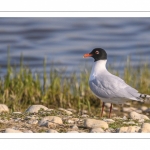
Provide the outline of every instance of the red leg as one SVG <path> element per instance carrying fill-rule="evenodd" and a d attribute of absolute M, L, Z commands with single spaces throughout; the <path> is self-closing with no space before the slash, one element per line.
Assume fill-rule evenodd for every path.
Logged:
<path fill-rule="evenodd" d="M 102 105 L 101 116 L 99 117 L 103 117 L 103 112 L 105 104 L 103 101 Z"/>
<path fill-rule="evenodd" d="M 112 107 L 112 103 L 111 103 L 109 115 L 109 119 L 111 117 L 111 113 Z"/>

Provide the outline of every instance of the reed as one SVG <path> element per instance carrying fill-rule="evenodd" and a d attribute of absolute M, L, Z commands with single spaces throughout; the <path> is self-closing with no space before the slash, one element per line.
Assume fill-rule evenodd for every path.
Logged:
<path fill-rule="evenodd" d="M 24 111 L 30 105 L 37 104 L 41 104 L 46 106 L 50 108 L 56 108 L 60 107 L 67 108 L 71 108 L 75 109 L 79 111 L 84 110 L 88 110 L 91 114 L 95 113 L 95 114 L 100 112 L 100 100 L 95 97 L 91 92 L 89 88 L 88 81 L 90 70 L 85 70 L 80 72 L 78 76 L 75 72 L 69 75 L 70 76 L 66 75 L 65 69 L 61 71 L 56 70 L 52 65 L 48 74 L 46 71 L 46 58 L 44 59 L 43 64 L 43 73 L 34 72 L 23 64 L 23 55 L 20 56 L 20 65 L 19 70 L 11 66 L 10 61 L 10 56 L 8 51 L 7 73 L 4 78 L 0 77 L 0 103 L 4 103 L 9 107 L 11 111 Z M 124 79 L 127 83 L 135 88 L 141 92 L 144 93 L 150 94 L 150 70 L 148 64 L 145 64 L 143 67 L 133 68 L 129 61 L 127 61 L 124 71 L 123 75 L 119 75 L 119 71 L 114 71 L 111 67 L 110 71 Z"/>

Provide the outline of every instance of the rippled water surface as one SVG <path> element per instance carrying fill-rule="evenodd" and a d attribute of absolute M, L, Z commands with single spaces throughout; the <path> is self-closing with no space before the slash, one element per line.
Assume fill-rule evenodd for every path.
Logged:
<path fill-rule="evenodd" d="M 0 18 L 0 55 L 1 53 L 0 62 L 0 70 L 2 74 L 6 72 L 7 64 L 7 52 L 8 46 L 10 50 L 11 62 L 14 66 L 19 66 L 20 62 L 20 56 L 22 52 L 24 59 L 24 64 L 28 66 L 33 70 L 43 71 L 43 61 L 45 57 L 47 60 L 47 72 L 51 66 L 52 62 L 55 67 L 60 68 L 66 68 L 67 72 L 71 72 L 81 70 L 85 63 L 89 66 L 91 66 L 93 62 L 93 58 L 85 59 L 82 58 L 84 53 L 88 53 L 94 48 L 99 47 L 103 48 L 107 51 L 108 55 L 108 65 L 111 65 L 115 67 L 115 69 L 123 70 L 124 64 L 126 61 L 128 56 L 130 55 L 131 61 L 133 66 L 137 66 L 146 62 L 150 64 L 150 18 Z"/>

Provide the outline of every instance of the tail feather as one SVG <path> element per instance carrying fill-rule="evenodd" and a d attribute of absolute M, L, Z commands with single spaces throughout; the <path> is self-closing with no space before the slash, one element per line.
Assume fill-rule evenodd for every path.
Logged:
<path fill-rule="evenodd" d="M 140 97 L 138 98 L 142 98 L 144 102 L 149 101 L 150 103 L 150 95 L 144 94 L 140 94 Z"/>

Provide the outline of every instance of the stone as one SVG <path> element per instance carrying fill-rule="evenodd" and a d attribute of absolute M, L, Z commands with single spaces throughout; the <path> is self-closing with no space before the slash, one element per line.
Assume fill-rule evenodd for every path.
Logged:
<path fill-rule="evenodd" d="M 20 112 L 13 112 L 13 114 L 23 114 Z"/>
<path fill-rule="evenodd" d="M 119 133 L 138 133 L 140 129 L 140 127 L 136 126 L 131 126 L 127 127 L 122 127 L 119 129 Z"/>
<path fill-rule="evenodd" d="M 67 123 L 72 124 L 74 124 L 74 121 L 70 119 L 67 121 Z"/>
<path fill-rule="evenodd" d="M 123 112 L 131 112 L 136 110 L 136 108 L 132 107 L 123 107 Z"/>
<path fill-rule="evenodd" d="M 130 121 L 128 122 L 123 122 L 123 124 L 127 124 L 127 125 L 131 124 L 129 125 L 134 124 L 136 123 L 134 121 Z"/>
<path fill-rule="evenodd" d="M 31 113 L 38 113 L 38 112 L 40 109 L 47 110 L 48 108 L 42 105 L 33 105 L 29 107 L 26 111 L 26 112 Z"/>
<path fill-rule="evenodd" d="M 150 108 L 148 108 L 143 112 L 150 113 Z"/>
<path fill-rule="evenodd" d="M 138 109 L 134 111 L 138 113 L 141 114 L 142 114 L 142 110 Z"/>
<path fill-rule="evenodd" d="M 30 130 L 26 130 L 22 133 L 34 133 Z"/>
<path fill-rule="evenodd" d="M 49 133 L 58 133 L 56 130 L 50 129 L 46 132 Z"/>
<path fill-rule="evenodd" d="M 112 119 L 104 119 L 102 120 L 108 123 L 112 123 L 116 122 Z"/>
<path fill-rule="evenodd" d="M 78 130 L 78 126 L 77 125 L 73 125 L 71 128 L 71 129 L 76 130 Z"/>
<path fill-rule="evenodd" d="M 62 108 L 57 109 L 63 111 L 68 115 L 72 115 L 72 112 Z"/>
<path fill-rule="evenodd" d="M 122 127 L 119 129 L 119 133 L 127 133 L 128 127 Z"/>
<path fill-rule="evenodd" d="M 80 133 L 77 131 L 69 131 L 66 133 Z"/>
<path fill-rule="evenodd" d="M 138 133 L 138 132 L 140 129 L 140 127 L 136 126 L 129 126 L 127 130 L 127 133 Z"/>
<path fill-rule="evenodd" d="M 112 103 L 105 103 L 105 107 L 110 108 L 111 104 Z"/>
<path fill-rule="evenodd" d="M 143 106 L 142 105 L 141 109 L 144 113 L 148 108 L 149 107 Z"/>
<path fill-rule="evenodd" d="M 108 127 L 108 126 L 107 122 L 101 120 L 91 119 L 85 119 L 84 122 L 84 126 L 90 128 L 100 128 L 107 129 Z"/>
<path fill-rule="evenodd" d="M 31 124 L 37 124 L 39 122 L 37 121 L 39 120 L 31 119 L 26 123 Z"/>
<path fill-rule="evenodd" d="M 3 112 L 9 112 L 9 107 L 8 109 L 7 105 L 3 104 L 0 104 L 0 113 Z"/>
<path fill-rule="evenodd" d="M 43 118 L 39 121 L 39 126 L 48 126 L 52 123 L 53 125 L 53 123 L 61 125 L 62 123 L 63 125 L 62 119 L 60 117 L 54 116 L 47 116 Z M 49 123 L 49 124 L 48 125 L 48 123 Z"/>
<path fill-rule="evenodd" d="M 130 118 L 134 120 L 138 120 L 142 119 L 149 120 L 149 119 L 146 115 L 140 114 L 136 113 L 138 112 L 132 111 L 130 114 Z"/>
<path fill-rule="evenodd" d="M 78 112 L 74 109 L 69 108 L 69 109 L 66 110 L 73 112 L 71 113 L 75 113 Z"/>
<path fill-rule="evenodd" d="M 131 103 L 130 102 L 126 102 L 125 105 L 127 106 L 131 106 Z"/>
<path fill-rule="evenodd" d="M 143 133 L 150 133 L 150 123 L 143 123 L 141 127 L 141 128 L 140 132 Z"/>
<path fill-rule="evenodd" d="M 92 133 L 104 133 L 104 130 L 101 128 L 94 128 L 89 132 Z"/>
<path fill-rule="evenodd" d="M 6 131 L 3 133 L 24 133 L 22 131 L 13 129 L 12 128 L 8 128 L 4 130 Z"/>

